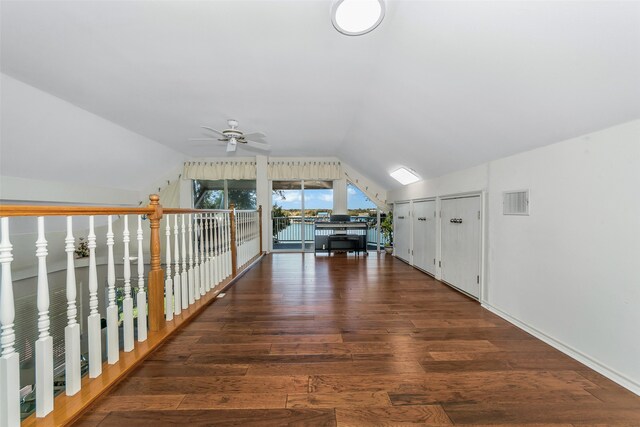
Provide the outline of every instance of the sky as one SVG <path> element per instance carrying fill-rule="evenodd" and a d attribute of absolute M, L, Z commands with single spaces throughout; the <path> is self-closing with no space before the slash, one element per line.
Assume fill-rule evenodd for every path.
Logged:
<path fill-rule="evenodd" d="M 320 190 L 305 190 L 305 209 L 331 209 L 333 204 L 333 190 L 322 189 Z M 273 195 L 272 202 L 280 206 L 285 210 L 292 209 L 301 209 L 301 190 L 283 190 L 282 192 L 286 200 L 284 200 L 276 194 Z M 347 188 L 348 198 L 348 209 L 369 208 L 375 208 L 375 204 L 368 200 L 364 194 L 360 190 L 350 184 Z"/>

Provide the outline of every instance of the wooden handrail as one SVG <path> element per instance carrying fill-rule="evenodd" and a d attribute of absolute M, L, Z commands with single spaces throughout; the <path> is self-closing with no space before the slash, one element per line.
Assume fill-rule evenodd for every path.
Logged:
<path fill-rule="evenodd" d="M 33 216 L 79 216 L 102 215 L 127 215 L 131 214 L 148 215 L 153 213 L 154 209 L 149 206 L 136 208 L 118 207 L 78 206 L 55 206 L 33 205 L 0 205 L 0 217 Z"/>

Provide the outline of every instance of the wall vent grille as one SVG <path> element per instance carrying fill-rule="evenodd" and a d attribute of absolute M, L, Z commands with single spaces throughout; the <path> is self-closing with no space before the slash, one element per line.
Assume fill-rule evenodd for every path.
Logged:
<path fill-rule="evenodd" d="M 511 191 L 503 193 L 503 215 L 529 215 L 529 190 L 520 190 L 518 191 Z"/>

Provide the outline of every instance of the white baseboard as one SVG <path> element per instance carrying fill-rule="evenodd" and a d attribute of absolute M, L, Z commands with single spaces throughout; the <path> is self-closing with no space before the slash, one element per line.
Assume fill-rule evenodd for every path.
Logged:
<path fill-rule="evenodd" d="M 499 309 L 490 305 L 486 302 L 482 300 L 481 305 L 488 310 L 518 327 L 569 356 L 631 391 L 640 396 L 640 384 L 613 369 L 585 354 L 567 345 L 562 343 L 531 326 L 513 317 Z"/>

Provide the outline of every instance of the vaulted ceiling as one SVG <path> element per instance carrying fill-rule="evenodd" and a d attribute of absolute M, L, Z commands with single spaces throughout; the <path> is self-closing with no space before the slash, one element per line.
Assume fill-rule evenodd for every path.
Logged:
<path fill-rule="evenodd" d="M 337 33 L 330 22 L 331 1 L 232 1 L 1 1 L 1 72 L 70 102 L 144 136 L 192 157 L 226 156 L 224 145 L 195 145 L 186 139 L 204 136 L 200 124 L 222 129 L 229 118 L 236 118 L 245 131 L 263 130 L 275 156 L 338 156 L 386 188 L 398 186 L 387 173 L 401 164 L 415 169 L 424 179 L 572 137 L 640 117 L 640 2 L 545 1 L 387 1 L 387 15 L 381 26 L 367 36 L 349 37 Z"/>

